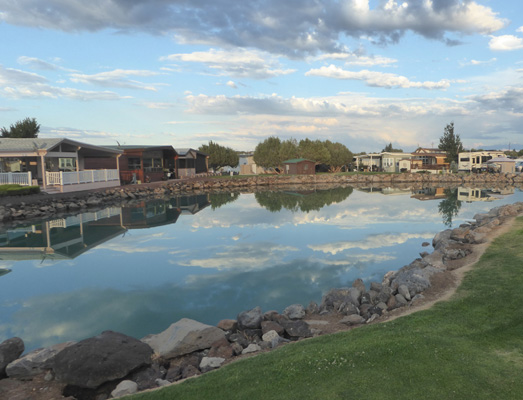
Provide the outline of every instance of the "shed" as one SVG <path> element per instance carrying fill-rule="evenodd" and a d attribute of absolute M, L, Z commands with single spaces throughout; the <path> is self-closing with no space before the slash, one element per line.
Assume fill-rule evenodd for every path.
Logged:
<path fill-rule="evenodd" d="M 487 161 L 488 166 L 489 165 L 494 165 L 498 167 L 499 168 L 499 172 L 504 173 L 513 173 L 515 172 L 515 168 L 516 160 L 507 158 L 508 157 L 496 157 Z"/>
<path fill-rule="evenodd" d="M 309 175 L 315 174 L 315 162 L 313 161 L 302 158 L 296 159 L 290 159 L 283 162 L 285 174 Z"/>

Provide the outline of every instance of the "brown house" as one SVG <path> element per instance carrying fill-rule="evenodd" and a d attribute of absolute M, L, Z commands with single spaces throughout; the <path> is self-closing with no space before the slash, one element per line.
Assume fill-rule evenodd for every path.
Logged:
<path fill-rule="evenodd" d="M 284 168 L 284 174 L 305 175 L 315 175 L 315 162 L 313 161 L 302 158 L 298 159 L 293 159 L 287 160 L 283 162 Z"/>
<path fill-rule="evenodd" d="M 418 148 L 412 154 L 412 169 L 418 169 L 438 171 L 445 170 L 449 170 L 450 164 L 446 160 L 447 155 L 446 151 L 436 148 Z"/>
<path fill-rule="evenodd" d="M 168 145 L 160 146 L 126 145 L 121 146 L 107 146 L 105 147 L 124 151 L 119 160 L 120 172 L 120 179 L 122 184 L 142 182 L 152 182 L 175 177 L 176 173 L 176 162 L 177 154 L 173 147 Z"/>

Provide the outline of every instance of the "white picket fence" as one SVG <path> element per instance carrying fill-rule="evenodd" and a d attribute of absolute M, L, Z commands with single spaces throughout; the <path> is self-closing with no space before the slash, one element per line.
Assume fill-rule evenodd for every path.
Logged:
<path fill-rule="evenodd" d="M 32 185 L 32 179 L 31 172 L 8 172 L 6 173 L 0 173 L 0 184 L 17 184 L 23 186 L 28 186 Z"/>
<path fill-rule="evenodd" d="M 46 177 L 47 185 L 52 186 L 60 186 L 76 184 L 110 181 L 115 181 L 119 180 L 118 170 L 107 170 L 86 170 L 75 172 L 46 172 Z"/>

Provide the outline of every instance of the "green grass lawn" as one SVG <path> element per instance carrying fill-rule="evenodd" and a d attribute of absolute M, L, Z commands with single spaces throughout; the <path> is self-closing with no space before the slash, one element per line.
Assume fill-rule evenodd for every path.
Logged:
<path fill-rule="evenodd" d="M 429 310 L 421 311 L 389 322 L 366 326 L 350 331 L 297 342 L 274 351 L 234 363 L 200 377 L 156 391 L 131 396 L 132 400 L 203 399 L 374 399 L 523 399 L 523 218 L 518 218 L 512 230 L 496 239 L 464 281 L 450 301 L 438 303 Z"/>

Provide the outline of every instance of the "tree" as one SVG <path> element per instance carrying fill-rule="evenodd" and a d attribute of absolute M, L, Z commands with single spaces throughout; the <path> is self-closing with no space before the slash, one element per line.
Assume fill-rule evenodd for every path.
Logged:
<path fill-rule="evenodd" d="M 35 118 L 26 118 L 22 121 L 18 121 L 13 125 L 11 125 L 9 131 L 5 127 L 1 128 L 1 136 L 5 138 L 37 138 L 39 133 L 40 127 Z"/>
<path fill-rule="evenodd" d="M 330 153 L 330 159 L 329 172 L 339 172 L 342 167 L 352 162 L 353 155 L 350 151 L 346 146 L 342 144 L 337 142 L 333 143 L 328 140 L 324 141 L 324 145 Z"/>
<path fill-rule="evenodd" d="M 391 142 L 389 144 L 385 146 L 385 147 L 382 151 L 382 152 L 395 153 L 403 153 L 403 150 L 401 149 L 394 149 Z"/>
<path fill-rule="evenodd" d="M 313 141 L 307 138 L 300 141 L 298 147 L 300 157 L 316 162 L 316 164 L 329 164 L 331 155 L 328 150 L 323 143 L 319 140 Z"/>
<path fill-rule="evenodd" d="M 228 147 L 225 147 L 211 141 L 210 140 L 208 145 L 201 145 L 198 150 L 209 155 L 209 166 L 216 171 L 220 168 L 227 166 L 234 167 L 238 166 L 239 162 L 239 157 L 236 151 Z"/>
<path fill-rule="evenodd" d="M 281 142 L 279 138 L 275 137 L 270 137 L 265 140 L 257 145 L 254 152 L 253 158 L 255 163 L 259 166 L 266 168 L 278 168 L 282 171 L 281 164 L 280 152 L 281 146 Z"/>
<path fill-rule="evenodd" d="M 282 142 L 281 141 L 279 153 L 280 159 L 280 163 L 282 163 L 287 160 L 291 159 L 295 159 L 299 157 L 298 146 L 297 140 L 292 138 Z"/>
<path fill-rule="evenodd" d="M 456 164 L 458 161 L 458 153 L 464 151 L 460 136 L 454 133 L 454 123 L 452 122 L 446 126 L 442 137 L 440 137 L 440 143 L 438 146 L 439 149 L 446 151 L 447 155 L 446 159 L 448 163 L 452 163 L 454 161 Z"/>

